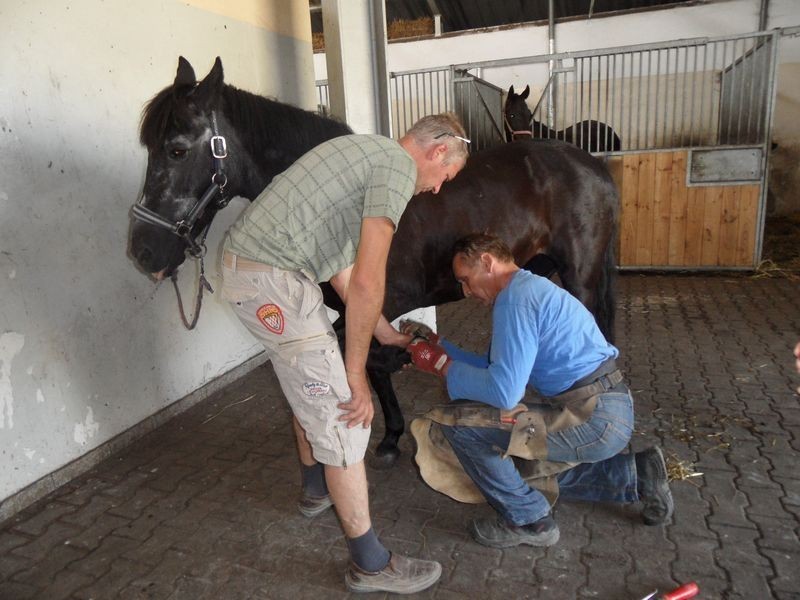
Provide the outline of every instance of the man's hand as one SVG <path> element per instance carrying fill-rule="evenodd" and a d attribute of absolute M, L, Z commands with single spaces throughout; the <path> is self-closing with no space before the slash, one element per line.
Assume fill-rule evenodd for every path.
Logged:
<path fill-rule="evenodd" d="M 419 339 L 417 339 L 408 345 L 407 350 L 411 355 L 413 364 L 420 370 L 426 372 L 436 375 L 443 376 L 446 374 L 447 368 L 451 360 L 441 346 Z"/>
<path fill-rule="evenodd" d="M 401 320 L 399 329 L 400 333 L 411 336 L 413 342 L 413 338 L 421 338 L 433 344 L 439 344 L 440 337 L 428 326 L 423 323 L 411 320 Z"/>
<path fill-rule="evenodd" d="M 347 379 L 351 392 L 351 401 L 339 404 L 337 407 L 346 413 L 340 417 L 339 421 L 347 421 L 348 429 L 361 424 L 363 428 L 369 428 L 374 415 L 374 408 L 372 400 L 370 388 L 365 373 L 353 373 L 347 372 Z"/>

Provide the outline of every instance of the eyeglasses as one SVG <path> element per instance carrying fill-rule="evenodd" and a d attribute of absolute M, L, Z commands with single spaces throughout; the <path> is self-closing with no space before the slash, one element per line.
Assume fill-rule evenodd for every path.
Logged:
<path fill-rule="evenodd" d="M 460 140 L 467 144 L 471 144 L 471 140 L 467 138 L 459 136 L 449 132 L 444 132 L 434 137 L 433 139 L 439 139 L 446 136 L 455 138 L 456 139 Z"/>

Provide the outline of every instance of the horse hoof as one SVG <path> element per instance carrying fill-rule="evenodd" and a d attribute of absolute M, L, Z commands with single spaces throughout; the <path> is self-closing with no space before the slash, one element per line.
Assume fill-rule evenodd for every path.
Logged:
<path fill-rule="evenodd" d="M 369 456 L 368 461 L 368 465 L 375 470 L 387 470 L 392 468 L 396 463 L 400 455 L 400 451 L 396 448 L 391 450 L 385 450 Z"/>

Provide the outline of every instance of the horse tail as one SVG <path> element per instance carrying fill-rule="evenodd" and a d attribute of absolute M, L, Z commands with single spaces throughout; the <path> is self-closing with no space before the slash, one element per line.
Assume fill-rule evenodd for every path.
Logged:
<path fill-rule="evenodd" d="M 595 318 L 601 331 L 609 343 L 613 344 L 615 336 L 614 332 L 616 305 L 615 301 L 616 293 L 616 261 L 615 250 L 617 242 L 617 226 L 615 217 L 610 237 L 604 252 L 603 264 L 596 292 L 596 303 Z"/>

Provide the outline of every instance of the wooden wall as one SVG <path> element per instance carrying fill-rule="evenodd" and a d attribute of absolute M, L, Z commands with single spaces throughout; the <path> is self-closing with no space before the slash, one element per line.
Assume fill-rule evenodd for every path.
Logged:
<path fill-rule="evenodd" d="M 621 207 L 618 258 L 621 267 L 756 267 L 756 231 L 760 185 L 686 186 L 687 150 L 624 155 L 609 159 L 609 167 L 620 191 Z"/>

